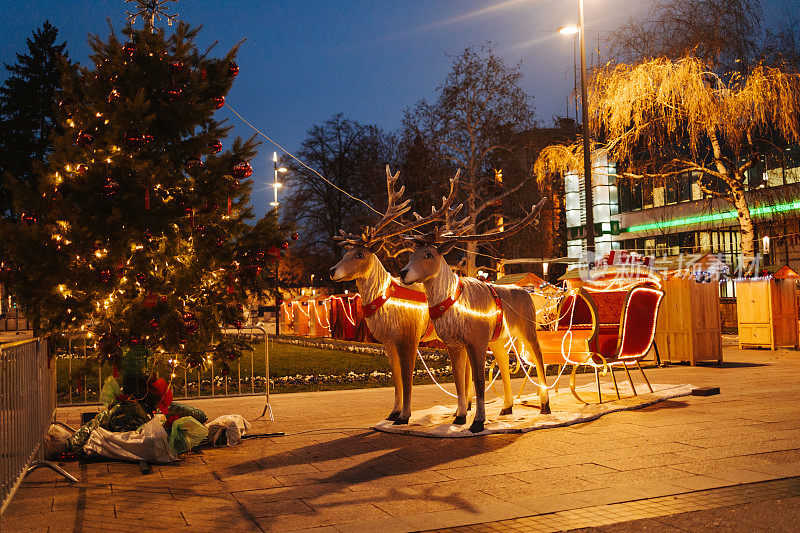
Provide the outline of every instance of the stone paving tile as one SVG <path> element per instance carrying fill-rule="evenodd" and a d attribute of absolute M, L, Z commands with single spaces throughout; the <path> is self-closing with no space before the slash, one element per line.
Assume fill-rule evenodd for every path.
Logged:
<path fill-rule="evenodd" d="M 344 504 L 335 506 L 317 509 L 311 512 L 303 513 L 284 514 L 276 516 L 261 518 L 256 518 L 257 524 L 266 531 L 289 531 L 326 526 L 350 522 L 355 519 L 362 520 L 387 520 L 391 519 L 391 515 L 370 504 Z"/>

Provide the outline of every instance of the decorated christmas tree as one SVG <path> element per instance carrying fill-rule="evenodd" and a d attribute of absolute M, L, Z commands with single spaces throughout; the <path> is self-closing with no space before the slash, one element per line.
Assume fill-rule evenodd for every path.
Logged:
<path fill-rule="evenodd" d="M 80 67 L 64 64 L 63 89 L 58 98 L 59 122 L 47 166 L 43 166 L 35 189 L 19 183 L 14 198 L 18 219 L 0 231 L 0 268 L 12 294 L 45 334 L 88 329 L 94 333 L 100 352 L 113 360 L 127 347 L 144 347 L 149 351 L 182 354 L 191 367 L 212 358 L 224 371 L 244 346 L 223 336 L 220 329 L 243 321 L 242 305 L 250 294 L 260 295 L 268 289 L 278 250 L 287 246 L 272 213 L 253 226 L 246 223 L 254 218 L 249 202 L 252 170 L 248 162 L 255 154 L 254 140 L 225 142 L 229 128 L 214 119 L 239 71 L 235 62 L 236 48 L 220 59 L 198 50 L 194 42 L 198 29 L 180 21 L 169 34 L 155 24 L 163 2 L 137 0 L 144 25 L 136 30 L 133 16 L 121 36 L 91 37 L 91 66 Z"/>

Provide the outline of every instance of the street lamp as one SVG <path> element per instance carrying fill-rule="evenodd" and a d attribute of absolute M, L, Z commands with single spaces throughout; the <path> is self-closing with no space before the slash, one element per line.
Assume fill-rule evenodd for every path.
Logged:
<path fill-rule="evenodd" d="M 274 207 L 277 215 L 277 209 L 279 205 L 278 198 L 278 191 L 283 185 L 278 180 L 278 176 L 279 172 L 284 173 L 288 171 L 288 169 L 284 167 L 278 167 L 278 161 L 277 152 L 273 152 L 274 172 L 274 181 L 273 185 L 274 193 L 274 201 L 270 202 L 270 205 Z"/>
<path fill-rule="evenodd" d="M 277 337 L 280 333 L 280 307 L 282 298 L 281 298 L 279 290 L 279 275 L 280 255 L 278 255 L 276 259 L 276 267 L 274 284 L 275 288 L 275 333 Z M 278 180 L 278 174 L 287 172 L 289 170 L 284 167 L 278 167 L 278 159 L 277 152 L 273 152 L 274 174 L 274 180 L 273 184 L 274 194 L 274 201 L 270 202 L 270 205 L 274 207 L 276 214 L 276 224 L 277 222 L 278 208 L 279 204 L 278 199 L 278 190 L 283 186 Z"/>
<path fill-rule="evenodd" d="M 579 22 L 578 26 L 572 25 L 563 26 L 557 30 L 561 35 L 579 35 L 581 78 L 581 93 L 583 144 L 584 174 L 584 188 L 587 255 L 594 252 L 595 248 L 592 189 L 591 160 L 588 126 L 587 79 L 585 48 L 585 33 L 583 0 L 579 0 Z"/>

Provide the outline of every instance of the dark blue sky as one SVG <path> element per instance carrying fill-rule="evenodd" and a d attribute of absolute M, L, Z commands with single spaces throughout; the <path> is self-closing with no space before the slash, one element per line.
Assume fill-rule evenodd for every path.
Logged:
<path fill-rule="evenodd" d="M 246 37 L 237 61 L 241 70 L 226 101 L 244 117 L 291 151 L 298 148 L 308 128 L 341 111 L 346 117 L 392 130 L 399 128 L 403 111 L 421 98 L 430 98 L 449 70 L 452 56 L 471 46 L 479 46 L 489 39 L 508 64 L 522 63 L 524 89 L 533 96 L 538 120 L 549 125 L 553 116 L 566 114 L 566 98 L 573 86 L 573 40 L 553 33 L 556 27 L 577 21 L 577 0 L 433 1 L 378 0 L 372 1 L 345 1 L 183 0 L 171 8 L 187 23 L 204 25 L 199 41 L 201 47 L 218 40 L 217 57 Z M 25 38 L 46 19 L 59 28 L 61 39 L 66 39 L 73 60 L 88 61 L 87 33 L 108 35 L 107 17 L 117 31 L 124 26 L 126 5 L 122 0 L 72 0 L 32 1 L 6 0 L 0 22 L 0 61 L 14 62 L 14 53 L 23 49 Z M 586 0 L 587 48 L 595 47 L 598 37 L 650 3 L 642 0 Z M 265 141 L 254 164 L 254 204 L 257 216 L 267 208 L 273 146 Z M 800 0 L 766 0 L 765 13 L 772 21 L 785 19 L 788 13 L 797 14 Z M 229 117 L 236 135 L 249 136 L 251 131 L 226 108 L 217 113 L 222 118 Z"/>

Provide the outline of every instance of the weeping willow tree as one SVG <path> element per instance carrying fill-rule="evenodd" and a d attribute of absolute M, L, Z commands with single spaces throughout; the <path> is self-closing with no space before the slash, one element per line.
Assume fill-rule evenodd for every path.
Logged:
<path fill-rule="evenodd" d="M 690 172 L 704 193 L 727 200 L 735 207 L 741 231 L 741 252 L 746 257 L 754 256 L 754 229 L 745 191 L 746 172 L 779 143 L 800 143 L 800 74 L 787 72 L 775 67 L 758 65 L 744 73 L 722 77 L 714 73 L 711 64 L 694 56 L 676 60 L 661 58 L 635 64 L 610 64 L 594 72 L 589 87 L 590 130 L 595 140 L 593 150 L 606 152 L 609 159 L 617 162 L 617 176 L 637 180 L 662 180 Z M 552 145 L 543 150 L 535 165 L 535 173 L 541 177 L 553 172 L 582 171 L 582 145 L 577 142 L 571 145 Z"/>

